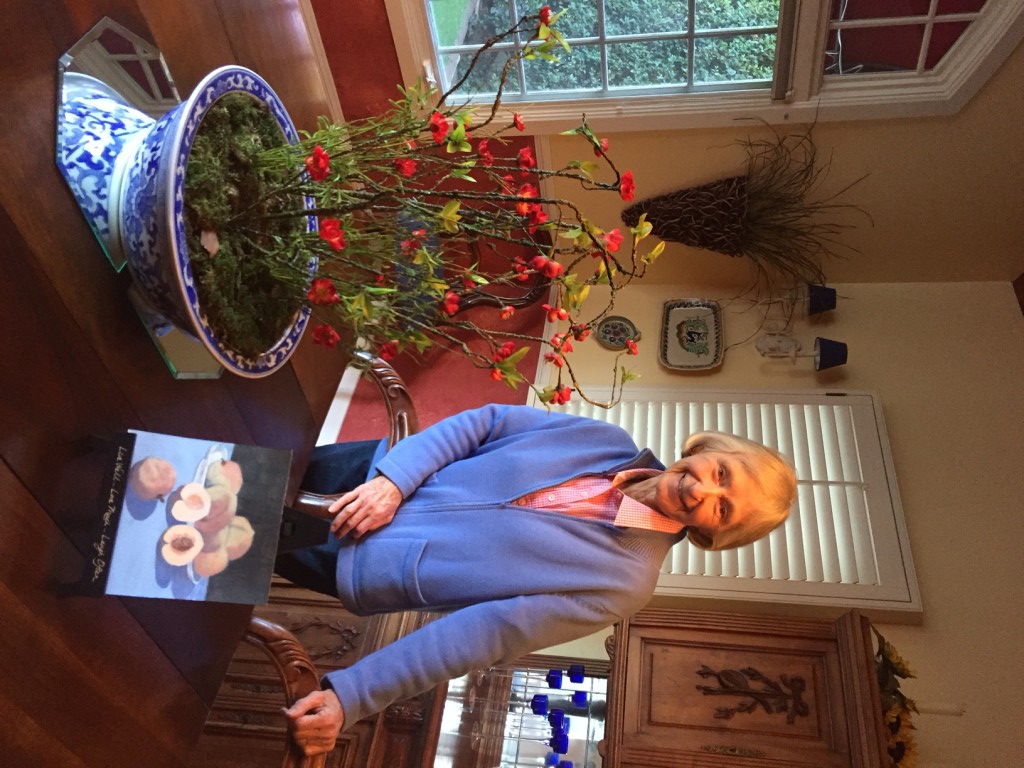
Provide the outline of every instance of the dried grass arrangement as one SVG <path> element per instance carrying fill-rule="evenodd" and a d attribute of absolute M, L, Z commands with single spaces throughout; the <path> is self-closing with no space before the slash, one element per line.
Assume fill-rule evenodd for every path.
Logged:
<path fill-rule="evenodd" d="M 821 162 L 809 127 L 806 132 L 756 140 L 748 138 L 740 142 L 746 153 L 746 173 L 639 201 L 622 212 L 622 220 L 633 227 L 644 213 L 657 237 L 735 257 L 748 257 L 756 272 L 758 284 L 782 288 L 803 283 L 826 283 L 822 264 L 823 258 L 840 257 L 857 250 L 841 241 L 841 234 L 855 226 L 846 215 L 852 212 L 870 218 L 866 211 L 856 204 L 841 201 L 842 196 L 864 177 L 849 184 L 837 192 L 815 199 L 830 171 L 831 159 Z"/>

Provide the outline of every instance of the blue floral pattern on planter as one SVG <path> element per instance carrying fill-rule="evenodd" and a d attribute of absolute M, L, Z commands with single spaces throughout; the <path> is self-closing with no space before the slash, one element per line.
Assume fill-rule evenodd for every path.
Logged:
<path fill-rule="evenodd" d="M 117 234 L 118 200 L 112 198 L 117 192 L 115 162 L 138 133 L 148 129 L 155 123 L 151 117 L 127 105 L 118 94 L 101 81 L 81 73 L 65 73 L 62 85 L 64 92 L 58 124 L 60 133 L 56 161 L 88 223 L 101 241 L 115 264 L 122 265 L 124 258 Z"/>
<path fill-rule="evenodd" d="M 186 244 L 183 204 L 185 174 L 190 150 L 202 118 L 217 99 L 229 93 L 246 93 L 268 107 L 289 143 L 298 141 L 297 131 L 275 91 L 255 73 L 243 67 L 229 66 L 214 70 L 201 81 L 186 101 L 182 102 L 128 142 L 122 142 L 122 152 L 113 171 L 114 178 L 124 168 L 120 206 L 120 237 L 133 279 L 152 306 L 179 327 L 194 333 L 228 371 L 244 377 L 266 376 L 284 364 L 297 347 L 309 319 L 308 306 L 298 310 L 289 329 L 270 349 L 254 358 L 246 357 L 219 342 L 199 303 Z M 308 218 L 309 231 L 316 231 L 316 218 Z M 311 260 L 310 273 L 315 272 L 316 262 Z M 307 207 L 313 207 L 313 199 L 306 199 Z"/>

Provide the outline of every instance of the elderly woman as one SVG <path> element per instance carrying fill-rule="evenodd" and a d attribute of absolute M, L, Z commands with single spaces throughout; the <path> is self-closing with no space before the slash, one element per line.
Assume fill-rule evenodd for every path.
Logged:
<path fill-rule="evenodd" d="M 360 458 L 369 479 L 330 505 L 334 518 L 328 543 L 283 554 L 278 559 L 278 572 L 299 584 L 337 596 L 348 610 L 359 615 L 406 610 L 444 611 L 448 614 L 349 667 L 325 675 L 321 689 L 285 711 L 297 739 L 309 755 L 330 751 L 341 728 L 441 682 L 601 630 L 641 609 L 652 595 L 665 555 L 682 537 L 707 550 L 739 547 L 767 534 L 785 520 L 796 494 L 795 474 L 776 452 L 754 442 L 721 433 L 696 433 L 685 442 L 682 458 L 666 469 L 648 449 L 640 450 L 623 429 L 603 422 L 520 406 L 489 406 L 452 416 L 397 444 L 388 454 Z M 322 493 L 339 492 L 353 461 L 352 449 L 331 446 L 317 455 L 306 478 Z"/>

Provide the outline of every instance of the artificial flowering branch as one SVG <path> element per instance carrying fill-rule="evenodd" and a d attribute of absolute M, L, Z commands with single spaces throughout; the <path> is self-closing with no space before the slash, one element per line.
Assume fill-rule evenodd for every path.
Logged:
<path fill-rule="evenodd" d="M 261 245 L 260 258 L 272 260 L 271 270 L 282 291 L 311 307 L 314 316 L 313 343 L 333 348 L 343 336 L 387 360 L 406 351 L 422 352 L 436 345 L 460 354 L 495 379 L 514 387 L 526 380 L 517 367 L 534 343 L 559 372 L 555 385 L 535 389 L 541 402 L 559 404 L 568 401 L 573 391 L 589 402 L 610 407 L 632 375 L 614 359 L 612 397 L 606 402 L 594 401 L 582 391 L 572 367 L 572 351 L 611 310 L 617 295 L 659 255 L 664 244 L 643 244 L 652 229 L 643 218 L 628 232 L 598 227 L 573 200 L 545 193 L 548 179 L 576 181 L 581 190 L 609 192 L 628 202 L 635 196 L 633 173 L 619 171 L 608 156 L 608 140 L 597 136 L 585 122 L 569 133 L 580 138 L 595 159 L 570 161 L 560 168 L 540 168 L 529 144 L 515 148 L 510 138 L 527 129 L 520 115 L 501 110 L 501 92 L 518 59 L 556 59 L 556 50 L 570 50 L 556 27 L 560 14 L 546 6 L 487 41 L 471 60 L 467 74 L 444 94 L 421 84 L 404 88 L 384 114 L 340 125 L 324 120 L 298 143 L 259 152 L 251 164 L 276 181 L 244 209 L 216 228 L 218 237 L 229 230 L 243 231 L 256 219 L 316 220 L 315 230 L 292 229 Z M 527 41 L 508 55 L 495 96 L 481 121 L 471 105 L 450 103 L 483 52 L 512 37 Z M 565 326 L 550 339 L 504 330 L 515 311 L 512 296 L 537 279 L 550 282 L 548 320 Z M 461 311 L 469 296 L 486 291 L 496 306 L 487 310 Z M 607 285 L 609 299 L 595 311 L 585 304 L 593 285 Z M 637 354 L 635 343 L 621 354 Z M 310 264 L 315 263 L 316 275 L 310 280 Z"/>

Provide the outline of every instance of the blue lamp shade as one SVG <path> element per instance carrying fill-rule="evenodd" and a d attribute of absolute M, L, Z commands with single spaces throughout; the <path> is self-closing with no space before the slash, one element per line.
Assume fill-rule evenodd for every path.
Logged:
<path fill-rule="evenodd" d="M 808 315 L 814 315 L 835 309 L 837 301 L 837 293 L 835 289 L 824 285 L 812 284 L 808 284 Z"/>
<path fill-rule="evenodd" d="M 548 706 L 549 700 L 547 695 L 543 694 L 536 694 L 532 696 L 531 705 L 531 709 L 534 715 L 546 715 L 548 711 Z"/>
<path fill-rule="evenodd" d="M 555 709 L 551 709 L 548 715 L 548 721 L 552 728 L 559 728 L 565 719 L 564 709 L 556 708 Z"/>
<path fill-rule="evenodd" d="M 569 666 L 568 670 L 568 674 L 571 682 L 576 683 L 581 683 L 584 681 L 585 673 L 585 666 L 581 664 L 574 664 Z"/>
<path fill-rule="evenodd" d="M 573 768 L 574 764 L 573 761 L 567 760 L 562 760 L 557 764 L 556 768 Z"/>
<path fill-rule="evenodd" d="M 816 337 L 814 345 L 815 370 L 819 371 L 847 364 L 848 348 L 846 343 L 820 337 Z"/>
<path fill-rule="evenodd" d="M 575 706 L 582 707 L 587 704 L 588 696 L 587 692 L 582 690 L 577 690 L 572 693 L 572 701 Z"/>

